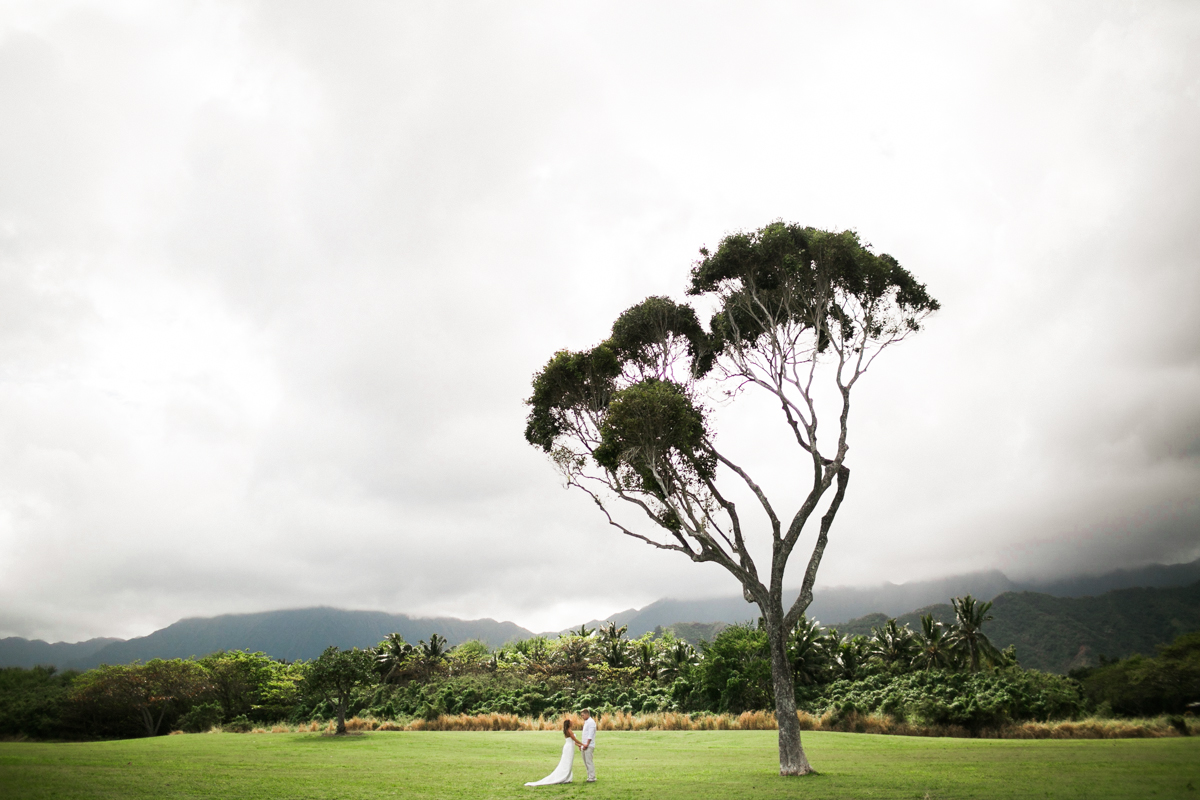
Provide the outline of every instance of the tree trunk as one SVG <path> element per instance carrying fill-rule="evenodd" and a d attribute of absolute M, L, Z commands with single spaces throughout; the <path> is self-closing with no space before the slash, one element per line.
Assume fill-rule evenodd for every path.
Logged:
<path fill-rule="evenodd" d="M 780 775 L 785 776 L 806 775 L 813 771 L 806 757 L 801 742 L 799 721 L 797 717 L 792 669 L 786 651 L 786 634 L 780 621 L 767 624 L 767 631 L 770 651 L 779 739 Z"/>
<path fill-rule="evenodd" d="M 346 735 L 345 716 L 348 703 L 348 697 L 346 698 L 339 698 L 337 709 L 337 718 L 336 735 Z"/>
<path fill-rule="evenodd" d="M 141 714 L 143 723 L 148 737 L 153 737 L 156 733 L 156 728 L 153 722 L 153 718 L 151 712 L 147 707 L 144 706 L 139 709 Z"/>

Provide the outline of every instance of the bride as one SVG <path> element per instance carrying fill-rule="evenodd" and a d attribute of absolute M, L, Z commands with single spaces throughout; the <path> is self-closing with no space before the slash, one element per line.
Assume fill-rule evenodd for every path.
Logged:
<path fill-rule="evenodd" d="M 539 781 L 525 783 L 525 786 L 536 786 L 571 783 L 573 776 L 573 761 L 576 749 L 581 744 L 571 729 L 571 722 L 568 718 L 563 720 L 563 734 L 566 740 L 563 747 L 559 763 L 552 773 Z"/>

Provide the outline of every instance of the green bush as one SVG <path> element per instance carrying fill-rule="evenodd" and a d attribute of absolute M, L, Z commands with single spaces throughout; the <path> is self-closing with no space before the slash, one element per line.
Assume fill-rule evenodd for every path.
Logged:
<path fill-rule="evenodd" d="M 1085 712 L 1086 704 L 1078 683 L 1067 677 L 1015 668 L 996 672 L 965 673 L 936 670 L 898 675 L 880 674 L 857 681 L 837 681 L 805 703 L 807 710 L 818 714 L 830 712 L 847 716 L 850 712 L 888 714 L 898 719 L 933 725 L 958 725 L 973 729 L 1019 721 L 1061 719 L 1079 716 Z"/>
<path fill-rule="evenodd" d="M 215 702 L 194 706 L 191 710 L 180 717 L 177 724 L 179 729 L 187 732 L 196 733 L 208 731 L 213 727 L 219 725 L 224 717 L 224 712 L 220 704 Z M 244 715 L 238 718 L 244 719 Z"/>
<path fill-rule="evenodd" d="M 73 683 L 79 674 L 75 672 L 58 673 L 53 666 L 28 669 L 14 667 L 0 669 L 0 735 L 13 736 L 23 735 L 41 738 L 64 738 L 77 733 L 78 727 L 70 718 L 67 700 Z"/>
<path fill-rule="evenodd" d="M 1178 636 L 1172 644 L 1160 647 L 1158 657 L 1150 658 L 1138 655 L 1096 668 L 1075 671 L 1071 674 L 1078 678 L 1089 701 L 1098 707 L 1104 707 L 1119 715 L 1142 716 L 1184 713 L 1190 704 L 1200 702 L 1200 631 Z"/>
<path fill-rule="evenodd" d="M 703 643 L 701 647 L 704 658 L 693 670 L 692 693 L 689 704 L 694 708 L 702 705 L 704 710 L 738 713 L 748 710 L 774 708 L 774 694 L 765 632 L 747 625 L 734 625 L 722 630 L 711 643 Z"/>
<path fill-rule="evenodd" d="M 254 727 L 252 721 L 245 715 L 240 715 L 231 719 L 222 725 L 222 729 L 226 732 L 243 733 L 249 733 Z"/>

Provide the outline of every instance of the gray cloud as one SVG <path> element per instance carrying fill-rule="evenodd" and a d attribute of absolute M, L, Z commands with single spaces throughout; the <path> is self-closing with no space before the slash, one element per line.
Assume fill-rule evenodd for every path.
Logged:
<path fill-rule="evenodd" d="M 39 2 L 0 12 L 0 439 L 0 633 L 55 638 L 139 634 L 183 616 L 312 604 L 510 618 L 534 628 L 562 625 L 668 595 L 730 592 L 732 580 L 617 538 L 521 438 L 529 377 L 555 349 L 593 344 L 622 309 L 649 294 L 678 293 L 698 246 L 778 217 L 824 227 L 852 227 L 917 273 L 945 305 L 926 331 L 876 365 L 856 401 L 852 487 L 822 573 L 826 584 L 899 581 L 987 567 L 1040 577 L 1200 556 L 1200 290 L 1192 230 L 1200 208 L 1200 13 L 1188 6 L 927 8 L 737 5 L 525 5 L 211 4 L 180 7 Z M 722 431 L 782 498 L 796 469 L 766 414 Z"/>

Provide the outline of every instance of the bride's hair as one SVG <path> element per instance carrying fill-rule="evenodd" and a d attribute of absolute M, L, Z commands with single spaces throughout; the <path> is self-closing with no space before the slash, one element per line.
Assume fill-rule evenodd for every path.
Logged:
<path fill-rule="evenodd" d="M 564 718 L 562 728 L 564 736 L 565 737 L 569 736 L 572 723 L 569 718 Z"/>

